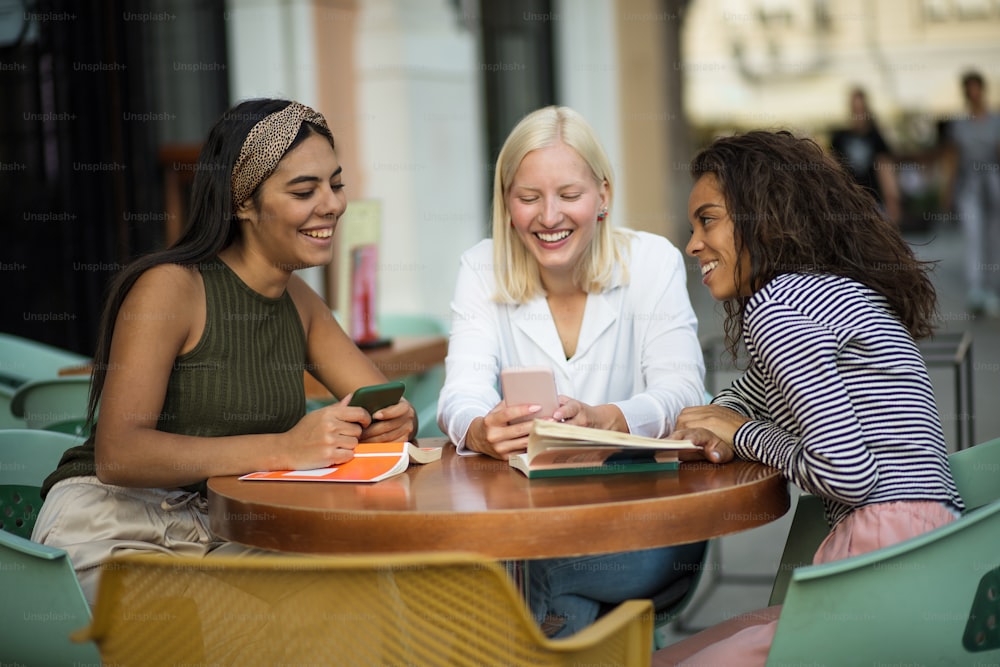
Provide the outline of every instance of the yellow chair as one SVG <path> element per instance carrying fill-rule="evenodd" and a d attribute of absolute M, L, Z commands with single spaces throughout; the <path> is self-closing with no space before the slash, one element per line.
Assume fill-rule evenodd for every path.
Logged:
<path fill-rule="evenodd" d="M 556 640 L 545 639 L 512 581 L 500 565 L 481 556 L 451 553 L 328 557 L 265 555 L 196 558 L 130 554 L 110 559 L 103 569 L 92 624 L 75 636 L 79 640 L 96 640 L 105 664 L 128 665 L 195 664 L 270 665 L 282 663 L 368 666 L 396 664 L 433 665 L 650 665 L 653 620 L 649 601 L 630 600 L 573 637 Z"/>

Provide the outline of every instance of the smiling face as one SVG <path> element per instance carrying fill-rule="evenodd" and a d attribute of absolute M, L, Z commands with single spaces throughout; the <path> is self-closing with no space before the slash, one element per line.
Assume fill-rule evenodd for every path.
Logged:
<path fill-rule="evenodd" d="M 348 206 L 343 188 L 341 166 L 328 139 L 318 134 L 311 134 L 282 158 L 275 170 L 260 186 L 256 206 L 253 197 L 239 207 L 238 217 L 248 222 L 243 227 L 245 243 L 269 259 L 272 265 L 290 271 L 302 268 L 327 264 L 332 260 L 334 231 L 338 220 Z"/>
<path fill-rule="evenodd" d="M 747 278 L 749 259 L 746 249 L 738 258 L 736 250 L 734 224 L 727 210 L 724 197 L 715 174 L 705 173 L 696 182 L 689 196 L 688 215 L 692 230 L 692 235 L 685 249 L 687 254 L 697 259 L 700 266 L 703 284 L 708 288 L 713 298 L 722 301 L 750 295 Z M 741 287 L 737 287 L 737 276 Z"/>
<path fill-rule="evenodd" d="M 589 248 L 595 233 L 598 215 L 607 205 L 607 184 L 597 182 L 590 168 L 577 152 L 563 143 L 559 142 L 550 146 L 528 152 L 522 160 L 513 177 L 506 198 L 506 203 L 515 232 L 537 262 L 543 283 L 547 285 L 554 279 L 564 279 L 572 275 L 574 268 Z"/>

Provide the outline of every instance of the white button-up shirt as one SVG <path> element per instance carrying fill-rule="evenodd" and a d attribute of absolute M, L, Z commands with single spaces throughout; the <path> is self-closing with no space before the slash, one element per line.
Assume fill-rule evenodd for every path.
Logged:
<path fill-rule="evenodd" d="M 666 238 L 643 232 L 635 232 L 630 246 L 629 285 L 617 283 L 605 292 L 588 295 L 575 355 L 566 360 L 560 338 L 544 295 L 523 304 L 499 304 L 492 299 L 495 289 L 492 240 L 484 240 L 463 254 L 452 304 L 452 324 L 446 366 L 446 379 L 438 403 L 438 424 L 463 454 L 466 434 L 474 418 L 484 416 L 500 402 L 499 377 L 502 367 L 547 365 L 553 369 L 558 392 L 589 405 L 615 404 L 622 412 L 632 434 L 663 438 L 672 431 L 674 422 L 682 407 L 704 404 L 704 362 L 697 334 L 697 322 L 687 291 L 682 254 Z"/>

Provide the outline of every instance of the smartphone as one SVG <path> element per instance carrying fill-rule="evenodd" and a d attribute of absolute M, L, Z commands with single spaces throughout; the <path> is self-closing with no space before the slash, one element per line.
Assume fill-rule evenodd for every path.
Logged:
<path fill-rule="evenodd" d="M 559 405 L 554 375 L 551 368 L 542 366 L 514 367 L 503 369 L 501 373 L 501 387 L 504 400 L 508 406 L 527 404 L 541 405 L 541 410 L 537 413 L 513 420 L 509 423 L 519 423 L 539 418 L 550 418 Z"/>
<path fill-rule="evenodd" d="M 349 403 L 350 406 L 357 406 L 365 408 L 371 415 L 381 409 L 398 403 L 404 392 L 405 384 L 396 380 L 382 384 L 361 387 L 355 391 Z"/>

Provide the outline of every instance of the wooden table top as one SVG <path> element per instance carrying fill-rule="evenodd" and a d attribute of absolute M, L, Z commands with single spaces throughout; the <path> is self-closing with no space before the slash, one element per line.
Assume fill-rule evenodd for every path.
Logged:
<path fill-rule="evenodd" d="M 396 336 L 391 338 L 391 344 L 383 347 L 367 348 L 362 350 L 373 363 L 389 380 L 399 379 L 412 374 L 423 372 L 438 364 L 444 363 L 447 354 L 448 340 L 446 336 L 434 335 L 424 336 Z M 332 394 L 307 371 L 304 375 L 306 398 L 311 399 L 333 399 Z"/>
<path fill-rule="evenodd" d="M 590 555 L 701 541 L 763 525 L 786 514 L 790 502 L 787 483 L 777 470 L 757 463 L 738 461 L 722 465 L 688 461 L 674 471 L 529 480 L 503 462 L 481 456 L 458 456 L 454 447 L 440 439 L 421 440 L 421 446 L 444 445 L 442 460 L 421 466 L 413 464 L 404 474 L 373 484 L 306 482 L 239 481 L 236 477 L 219 477 L 208 480 L 210 524 L 214 532 L 229 540 L 265 549 L 303 553 L 352 554 L 421 551 L 473 551 L 499 559 Z"/>

